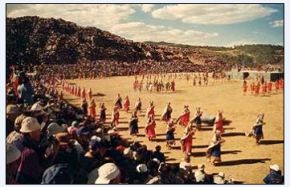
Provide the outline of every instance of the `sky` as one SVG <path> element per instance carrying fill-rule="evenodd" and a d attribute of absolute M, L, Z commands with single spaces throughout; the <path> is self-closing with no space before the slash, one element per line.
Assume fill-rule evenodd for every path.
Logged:
<path fill-rule="evenodd" d="M 110 32 L 119 35 L 124 38 L 139 42 L 146 41 L 153 41 L 158 42 L 162 41 L 181 44 L 209 46 L 231 46 L 249 44 L 266 44 L 283 45 L 284 38 L 283 34 L 284 28 L 284 4 L 7 4 L 7 17 L 36 16 L 47 18 L 59 18 L 76 23 L 80 26 L 93 26 Z"/>

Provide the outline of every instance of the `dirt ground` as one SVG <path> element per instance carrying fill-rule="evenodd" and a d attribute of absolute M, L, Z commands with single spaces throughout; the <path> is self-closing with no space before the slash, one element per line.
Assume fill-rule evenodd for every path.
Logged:
<path fill-rule="evenodd" d="M 205 163 L 207 173 L 217 173 L 221 171 L 225 173 L 227 177 L 232 178 L 245 184 L 263 184 L 262 180 L 269 171 L 269 165 L 276 163 L 280 165 L 282 172 L 284 172 L 284 150 L 283 152 L 284 140 L 284 110 L 283 93 L 276 93 L 269 96 L 252 96 L 249 94 L 244 97 L 241 91 L 242 82 L 238 80 L 227 81 L 223 83 L 219 82 L 206 87 L 192 86 L 192 81 L 188 82 L 184 79 L 176 79 L 176 93 L 150 93 L 145 90 L 141 92 L 133 90 L 132 85 L 135 77 L 115 77 L 93 80 L 69 80 L 69 82 L 88 88 L 92 88 L 95 99 L 97 103 L 104 102 L 107 108 L 107 114 L 111 115 L 114 102 L 118 92 L 124 100 L 125 96 L 128 95 L 131 103 L 132 108 L 139 96 L 143 105 L 144 113 L 149 104 L 149 101 L 154 101 L 157 121 L 157 125 L 156 129 L 157 137 L 155 141 L 149 142 L 145 136 L 144 129 L 146 121 L 145 116 L 139 117 L 139 136 L 136 140 L 147 145 L 149 149 L 153 149 L 157 144 L 161 145 L 163 151 L 167 157 L 167 161 L 173 163 L 179 163 L 183 157 L 180 147 L 179 139 L 176 141 L 175 149 L 167 150 L 165 140 L 166 126 L 164 122 L 159 120 L 167 102 L 171 102 L 173 109 L 172 117 L 176 119 L 182 112 L 184 105 L 188 103 L 192 118 L 196 107 L 200 107 L 204 115 L 215 115 L 218 110 L 222 110 L 225 118 L 232 121 L 229 125 L 225 126 L 225 133 L 224 137 L 225 141 L 222 146 L 222 165 L 215 167 L 208 163 L 205 156 L 205 151 L 212 136 L 212 127 L 206 127 L 202 130 L 197 132 L 194 137 L 191 161 L 192 165 L 195 166 L 200 163 Z M 244 136 L 243 133 L 249 130 L 251 126 L 255 121 L 258 113 L 265 112 L 264 140 L 260 145 L 256 145 L 254 139 Z M 120 123 L 118 127 L 120 134 L 125 138 L 132 140 L 128 131 L 128 121 L 131 114 L 121 110 L 120 117 Z M 71 103 L 78 106 L 80 105 L 81 99 L 65 94 L 65 98 Z M 184 128 L 178 125 L 175 135 L 178 139 L 182 136 Z"/>

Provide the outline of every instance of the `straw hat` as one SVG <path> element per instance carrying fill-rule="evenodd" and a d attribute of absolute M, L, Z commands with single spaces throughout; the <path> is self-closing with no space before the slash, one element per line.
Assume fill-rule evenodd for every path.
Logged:
<path fill-rule="evenodd" d="M 95 180 L 95 184 L 109 184 L 111 180 L 115 179 L 119 174 L 120 176 L 120 171 L 118 167 L 113 163 L 107 163 L 103 165 L 98 169 L 98 175 L 99 175 L 96 181 Z"/>
<path fill-rule="evenodd" d="M 12 163 L 20 158 L 21 154 L 21 153 L 16 146 L 15 146 L 11 144 L 6 144 L 6 165 L 10 164 L 11 163 Z"/>
<path fill-rule="evenodd" d="M 48 135 L 51 136 L 49 135 L 54 135 L 58 133 L 66 131 L 65 130 L 65 128 L 61 126 L 54 122 L 52 123 L 50 123 L 47 128 Z"/>
<path fill-rule="evenodd" d="M 21 126 L 20 132 L 24 133 L 28 133 L 33 132 L 37 130 L 40 130 L 41 128 L 41 127 L 39 123 L 36 118 L 31 117 L 27 117 L 22 121 Z"/>
<path fill-rule="evenodd" d="M 275 171 L 280 171 L 280 169 L 279 165 L 275 164 L 271 165 L 270 164 L 270 169 L 271 169 Z"/>
<path fill-rule="evenodd" d="M 19 110 L 18 106 L 13 104 L 9 104 L 8 106 L 7 104 L 6 110 L 6 114 L 11 115 L 15 114 L 19 114 L 20 111 Z"/>

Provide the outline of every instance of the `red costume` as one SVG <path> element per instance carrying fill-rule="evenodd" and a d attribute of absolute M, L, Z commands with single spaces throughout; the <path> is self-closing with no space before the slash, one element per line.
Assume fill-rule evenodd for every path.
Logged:
<path fill-rule="evenodd" d="M 130 103 L 129 99 L 126 97 L 124 104 L 124 108 L 127 113 L 129 111 Z"/>
<path fill-rule="evenodd" d="M 191 153 L 192 145 L 192 140 L 194 133 L 195 132 L 191 130 L 187 130 L 189 131 L 181 138 L 181 148 L 184 153 L 189 154 Z"/>
<path fill-rule="evenodd" d="M 149 106 L 151 107 L 148 107 L 146 114 L 148 118 L 149 118 L 151 114 L 154 118 L 155 116 L 154 106 Z"/>
<path fill-rule="evenodd" d="M 149 121 L 148 122 L 146 128 L 145 126 L 145 130 L 146 136 L 147 136 L 149 140 L 151 140 L 156 137 L 155 130 L 156 124 L 154 119 L 152 118 L 154 117 L 150 117 Z"/>
<path fill-rule="evenodd" d="M 183 126 L 187 126 L 190 120 L 190 112 L 187 108 L 183 113 L 178 119 L 179 120 L 179 124 Z"/>
<path fill-rule="evenodd" d="M 120 115 L 118 107 L 115 107 L 113 112 L 112 119 L 112 124 L 113 126 L 117 126 L 119 122 L 119 119 Z"/>
<path fill-rule="evenodd" d="M 96 116 L 96 108 L 95 110 L 96 105 L 94 100 L 91 100 L 88 110 L 88 116 L 92 117 L 93 118 L 97 117 Z"/>

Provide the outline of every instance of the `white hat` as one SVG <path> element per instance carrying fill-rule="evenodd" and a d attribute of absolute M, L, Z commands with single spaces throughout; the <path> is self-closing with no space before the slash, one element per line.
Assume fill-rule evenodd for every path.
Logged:
<path fill-rule="evenodd" d="M 6 109 L 6 113 L 9 114 L 18 114 L 19 113 L 19 109 L 17 105 L 12 104 L 8 104 L 10 105 L 7 105 Z"/>
<path fill-rule="evenodd" d="M 201 172 L 203 171 L 198 170 L 194 172 L 194 177 L 195 175 L 196 182 L 204 182 L 205 180 L 205 173 Z"/>
<path fill-rule="evenodd" d="M 271 169 L 275 171 L 280 171 L 280 169 L 279 165 L 275 164 L 271 165 L 270 164 L 270 169 Z"/>
<path fill-rule="evenodd" d="M 41 127 L 39 123 L 36 118 L 31 117 L 27 117 L 22 121 L 21 126 L 20 132 L 25 133 L 29 133 L 34 131 L 42 129 L 41 128 Z"/>
<path fill-rule="evenodd" d="M 203 170 L 205 169 L 205 165 L 203 164 L 198 164 L 198 170 L 204 171 Z"/>
<path fill-rule="evenodd" d="M 98 175 L 99 175 L 96 181 L 95 180 L 95 184 L 109 184 L 111 180 L 115 179 L 120 173 L 120 171 L 118 167 L 113 163 L 107 163 L 103 165 L 98 169 Z"/>
<path fill-rule="evenodd" d="M 219 172 L 218 175 L 223 178 L 225 177 L 225 174 L 223 172 Z"/>
<path fill-rule="evenodd" d="M 161 163 L 159 159 L 155 158 L 151 159 L 156 162 L 158 164 L 160 164 Z"/>
<path fill-rule="evenodd" d="M 144 173 L 148 171 L 148 169 L 146 165 L 144 164 L 139 164 L 136 168 L 137 172 L 140 173 Z"/>
<path fill-rule="evenodd" d="M 21 153 L 16 146 L 15 146 L 11 144 L 6 144 L 6 165 L 11 163 L 19 159 L 21 155 Z"/>
<path fill-rule="evenodd" d="M 33 104 L 30 109 L 32 111 L 40 111 L 44 109 L 44 107 L 39 103 L 41 102 L 37 102 Z"/>
<path fill-rule="evenodd" d="M 96 133 L 102 133 L 103 129 L 102 131 L 102 128 L 97 128 L 96 131 Z"/>
<path fill-rule="evenodd" d="M 54 135 L 58 133 L 66 131 L 65 130 L 65 128 L 61 126 L 54 122 L 52 123 L 50 123 L 47 128 L 48 135 L 51 136 L 49 135 Z"/>
<path fill-rule="evenodd" d="M 132 150 L 129 148 L 125 148 L 123 152 L 123 155 L 126 156 L 132 155 Z"/>
<path fill-rule="evenodd" d="M 95 135 L 91 137 L 91 141 L 101 142 L 101 138 Z"/>

